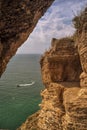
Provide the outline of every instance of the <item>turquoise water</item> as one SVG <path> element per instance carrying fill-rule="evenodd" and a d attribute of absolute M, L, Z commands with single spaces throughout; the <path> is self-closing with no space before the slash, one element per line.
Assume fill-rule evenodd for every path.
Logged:
<path fill-rule="evenodd" d="M 40 64 L 39 66 L 40 55 L 16 55 L 10 62 L 8 65 L 6 72 L 3 75 L 0 80 L 0 129 L 3 129 L 16 130 L 16 128 L 20 126 L 26 119 L 27 117 L 35 112 L 39 109 L 38 105 L 41 101 L 40 92 L 43 88 L 43 85 L 41 79 Z M 32 82 L 30 81 L 35 81 L 35 84 L 31 85 L 33 86 L 17 87 L 18 84 L 26 84 Z"/>

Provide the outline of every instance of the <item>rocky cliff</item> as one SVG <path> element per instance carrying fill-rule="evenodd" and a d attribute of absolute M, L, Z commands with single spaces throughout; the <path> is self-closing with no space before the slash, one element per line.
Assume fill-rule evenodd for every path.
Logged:
<path fill-rule="evenodd" d="M 81 12 L 81 14 L 77 16 L 73 19 L 75 28 L 77 29 L 76 34 L 76 43 L 78 48 L 78 52 L 80 56 L 80 59 L 82 67 L 83 72 L 80 76 L 80 85 L 83 87 L 87 87 L 87 6 L 83 12 Z"/>
<path fill-rule="evenodd" d="M 19 46 L 21 46 L 27 39 L 29 35 L 33 30 L 41 16 L 44 14 L 47 9 L 52 3 L 54 0 L 21 0 L 0 0 L 0 76 L 1 76 L 5 69 L 7 64 L 12 56 L 15 54 Z"/>
<path fill-rule="evenodd" d="M 68 38 L 64 38 L 59 40 L 53 39 L 52 43 L 52 47 L 49 51 L 45 53 L 41 60 L 41 66 L 42 76 L 43 82 L 46 87 L 46 88 L 41 94 L 42 98 L 41 109 L 39 116 L 38 123 L 37 123 L 40 129 L 43 130 L 86 130 L 87 113 L 86 112 L 86 101 L 87 97 L 85 92 L 84 89 L 80 89 L 79 81 L 79 77 L 82 71 L 78 53 L 77 49 L 75 48 L 75 44 L 73 40 Z M 84 100 L 84 103 L 82 103 L 82 100 Z M 80 129 L 79 127 L 80 125 Z"/>
<path fill-rule="evenodd" d="M 75 47 L 74 41 L 71 39 L 67 38 L 63 38 L 59 40 L 55 39 L 52 40 L 52 47 L 49 51 L 45 52 L 46 53 L 42 56 L 40 64 L 41 64 L 42 75 L 42 79 L 44 83 L 45 84 L 51 82 L 59 82 L 59 81 L 63 82 L 65 81 L 70 82 L 75 81 L 73 82 L 78 82 L 79 80 L 79 76 L 81 72 L 81 67 L 78 53 Z"/>
<path fill-rule="evenodd" d="M 73 21 L 76 29 L 76 33 L 74 35 L 75 41 L 71 38 L 64 38 L 57 40 L 58 39 L 53 39 L 51 45 L 51 49 L 50 49 L 44 53 L 44 54 L 41 58 L 40 65 L 41 63 L 41 69 L 43 84 L 45 85 L 45 89 L 41 93 L 42 98 L 42 102 L 40 105 L 40 111 L 35 114 L 27 119 L 26 122 L 17 130 L 87 130 L 87 79 L 87 8 L 85 8 L 85 9 L 80 15 L 75 17 Z"/>

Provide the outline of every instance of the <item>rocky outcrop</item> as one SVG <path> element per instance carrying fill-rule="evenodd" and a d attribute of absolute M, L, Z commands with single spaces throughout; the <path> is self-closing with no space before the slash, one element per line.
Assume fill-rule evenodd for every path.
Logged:
<path fill-rule="evenodd" d="M 85 90 L 81 89 L 80 88 L 79 81 L 79 77 L 82 71 L 80 62 L 77 50 L 75 47 L 75 44 L 73 40 L 68 38 L 64 38 L 59 40 L 53 39 L 52 42 L 52 48 L 42 56 L 41 63 L 41 69 L 43 82 L 46 88 L 42 93 L 41 91 L 42 101 L 41 106 L 40 104 L 41 110 L 38 119 L 38 123 L 37 121 L 38 127 L 42 130 L 86 130 L 87 113 L 86 112 L 87 107 L 85 106 L 86 104 L 87 94 Z M 84 103 L 81 102 L 84 101 Z M 80 128 L 78 127 L 81 126 Z"/>
<path fill-rule="evenodd" d="M 81 72 L 81 67 L 78 53 L 73 40 L 68 38 L 62 38 L 64 39 L 56 40 L 58 39 L 53 39 L 52 42 L 52 48 L 43 55 L 40 64 L 41 62 L 42 75 L 42 79 L 44 83 L 45 84 L 49 82 L 51 82 L 68 81 L 66 82 L 75 81 L 73 82 L 79 81 L 79 76 Z"/>
<path fill-rule="evenodd" d="M 23 1 L 19 0 L 0 0 L 0 76 L 1 76 L 5 69 L 7 64 L 12 56 L 15 54 L 19 46 L 20 46 L 25 42 L 29 35 L 33 30 L 41 16 L 44 14 L 47 9 L 52 3 L 55 0 L 45 0 L 47 1 L 41 0 L 27 0 Z"/>
<path fill-rule="evenodd" d="M 59 40 L 55 39 L 52 40 L 52 46 L 42 57 L 40 62 L 41 66 L 42 78 L 44 86 L 45 84 L 45 88 L 46 89 L 41 92 L 42 99 L 42 103 L 40 105 L 41 110 L 27 119 L 25 123 L 19 128 L 16 130 L 87 130 L 87 75 L 87 8 L 85 8 L 85 9 L 79 16 L 75 17 L 74 22 L 75 27 L 77 30 L 75 36 L 76 34 L 76 45 L 73 40 L 74 39 L 68 38 L 63 38 Z M 26 40 L 28 36 L 32 31 L 36 24 L 38 20 L 43 14 L 48 7 L 49 7 L 53 0 L 49 0 L 45 1 L 41 0 L 32 1 L 28 0 L 24 1 L 16 0 L 15 1 L 7 0 L 8 1 L 1 0 L 0 2 L 1 12 L 0 11 L 1 19 L 1 27 L 0 34 L 1 38 L 0 43 L 0 76 L 5 69 L 6 65 L 11 57 L 14 55 L 18 47 Z M 80 82 L 79 79 L 79 75 L 80 77 Z"/>
<path fill-rule="evenodd" d="M 64 87 L 62 85 L 55 83 L 49 83 L 46 88 L 41 94 L 42 98 L 43 98 L 42 101 L 41 106 L 40 104 L 41 110 L 39 116 L 38 115 L 38 120 L 37 124 L 39 128 L 39 129 L 44 130 L 62 130 L 63 126 L 62 128 L 62 120 L 61 120 L 65 112 L 63 102 L 63 97 Z"/>
<path fill-rule="evenodd" d="M 38 123 L 37 121 L 38 127 L 42 130 L 87 130 L 87 80 L 87 8 L 85 8 L 85 10 L 78 16 L 74 19 L 74 24 L 77 30 L 75 34 L 76 36 L 75 46 L 74 46 L 73 42 L 69 39 L 62 39 L 58 41 L 58 40 L 53 39 L 52 46 L 52 47 L 49 51 L 45 53 L 41 60 L 41 66 L 42 76 L 43 82 L 46 88 L 41 94 L 43 98 L 42 97 L 41 110 L 39 116 Z M 78 51 L 75 47 L 77 45 Z M 80 78 L 80 84 L 79 81 L 79 76 Z M 80 62 L 79 59 L 79 55 L 80 57 Z M 81 66 L 80 64 L 81 61 Z M 81 69 L 82 66 L 82 71 Z"/>
<path fill-rule="evenodd" d="M 78 48 L 79 56 L 80 54 L 80 59 L 82 67 L 83 72 L 80 76 L 80 83 L 81 87 L 87 87 L 87 6 L 84 11 L 79 14 L 81 15 L 76 16 L 73 21 L 74 21 L 75 28 L 77 29 L 76 34 L 76 43 Z"/>
<path fill-rule="evenodd" d="M 65 109 L 65 114 L 62 119 L 63 130 L 87 130 L 87 89 L 82 88 L 82 89 L 77 87 L 77 86 L 78 85 L 74 86 L 66 90 L 63 95 L 64 102 L 63 102 Z"/>
<path fill-rule="evenodd" d="M 86 113 L 87 107 L 87 92 L 85 88 L 81 88 L 79 82 L 79 77 L 82 71 L 80 62 L 78 52 L 75 46 L 75 44 L 73 40 L 68 38 L 64 38 L 59 40 L 55 39 L 52 40 L 51 49 L 44 54 L 41 59 L 40 63 L 41 65 L 42 79 L 46 89 L 41 92 L 42 99 L 42 103 L 40 104 L 39 105 L 41 109 L 39 112 L 38 116 L 36 118 L 34 117 L 35 121 L 36 119 L 36 124 L 35 126 L 32 118 L 33 125 L 32 126 L 34 127 L 30 127 L 29 128 L 27 127 L 31 125 L 31 121 L 27 121 L 29 120 L 29 117 L 26 121 L 18 130 L 29 130 L 33 130 L 33 128 L 37 130 L 86 130 L 87 120 L 87 111 Z M 23 125 L 26 126 L 25 129 L 24 129 Z"/>
<path fill-rule="evenodd" d="M 30 127 L 28 128 L 30 129 L 23 129 L 23 125 L 17 130 L 33 130 L 33 128 L 36 130 L 87 130 L 87 8 L 85 8 L 85 9 L 80 15 L 75 17 L 74 22 L 75 28 L 77 29 L 76 32 L 73 37 L 75 38 L 75 44 L 72 38 L 64 38 L 59 40 L 55 39 L 52 40 L 51 49 L 45 52 L 45 53 L 41 58 L 41 62 L 40 60 L 41 67 L 42 79 L 46 89 L 41 92 L 42 99 L 42 103 L 40 105 L 41 110 L 39 112 L 38 116 L 35 119 L 38 121 L 35 122 L 36 126 L 34 124 L 33 118 L 32 120 L 34 128 Z M 31 121 L 27 121 L 30 119 L 28 118 L 26 122 L 23 124 L 27 127 L 27 126 L 31 126 Z"/>

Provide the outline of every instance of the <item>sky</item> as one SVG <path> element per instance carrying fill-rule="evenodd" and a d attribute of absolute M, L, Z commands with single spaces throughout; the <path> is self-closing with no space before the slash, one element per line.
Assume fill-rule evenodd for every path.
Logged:
<path fill-rule="evenodd" d="M 51 44 L 51 42 L 52 38 L 56 38 L 58 39 L 62 37 L 71 36 L 75 31 L 74 27 L 72 23 L 72 20 L 74 16 L 78 15 L 81 10 L 86 6 L 87 6 L 87 0 L 55 0 L 52 5 L 47 11 L 43 17 L 39 20 L 35 28 L 23 45 L 18 49 L 17 54 L 41 54 L 45 52 L 46 50 L 50 48 Z"/>

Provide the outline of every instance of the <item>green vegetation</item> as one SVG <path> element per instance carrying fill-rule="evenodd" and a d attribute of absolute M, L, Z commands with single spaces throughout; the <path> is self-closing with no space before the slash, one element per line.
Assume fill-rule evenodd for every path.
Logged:
<path fill-rule="evenodd" d="M 87 6 L 85 9 L 78 14 L 78 16 L 75 16 L 73 20 L 74 27 L 78 30 L 76 31 L 82 32 L 84 25 L 85 26 L 86 23 L 87 25 Z M 85 28 L 83 29 L 87 29 L 87 28 Z"/>

